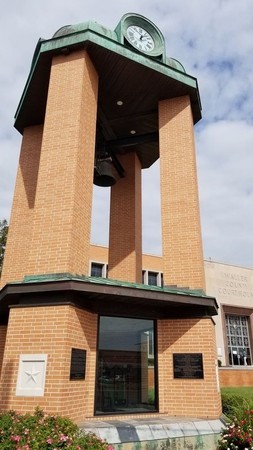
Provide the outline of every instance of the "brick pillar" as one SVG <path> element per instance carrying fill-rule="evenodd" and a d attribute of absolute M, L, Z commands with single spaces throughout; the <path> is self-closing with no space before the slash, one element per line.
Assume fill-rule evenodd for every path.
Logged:
<path fill-rule="evenodd" d="M 168 100 L 164 100 L 159 103 L 159 126 L 161 181 L 161 203 L 162 225 L 162 237 L 164 268 L 164 283 L 168 285 L 175 285 L 199 289 L 205 289 L 204 272 L 198 192 L 192 115 L 189 96 L 185 96 Z"/>
<path fill-rule="evenodd" d="M 15 197 L 13 217 L 16 217 L 15 229 L 8 240 L 7 246 L 11 248 L 11 257 L 5 265 L 6 274 L 5 281 L 11 281 L 15 279 L 22 279 L 24 275 L 63 272 L 68 272 L 88 275 L 92 200 L 97 101 L 98 76 L 86 52 L 81 50 L 66 56 L 62 55 L 53 57 L 49 86 L 38 175 L 36 182 L 36 193 L 33 188 L 35 176 L 30 179 L 27 172 L 32 171 L 33 163 L 26 169 L 27 175 L 23 181 L 24 187 L 20 181 L 22 194 L 20 199 L 18 186 Z M 28 210 L 33 209 L 31 216 L 23 220 L 21 212 L 17 214 L 16 209 L 21 210 L 26 200 L 28 204 L 23 212 L 24 216 Z M 29 159 L 31 149 L 27 144 L 24 159 Z M 33 201 L 29 204 L 28 195 L 31 190 Z M 10 267 L 15 260 L 15 273 Z M 30 245 L 25 247 L 28 240 Z"/>
<path fill-rule="evenodd" d="M 6 336 L 7 330 L 7 326 L 5 325 L 0 325 L 0 376 L 1 374 L 1 370 L 3 361 L 5 346 Z"/>
<path fill-rule="evenodd" d="M 188 319 L 158 320 L 158 371 L 159 393 L 159 411 L 170 416 L 178 416 L 206 418 L 215 419 L 220 417 L 222 410 L 218 376 L 216 343 L 215 336 L 215 325 L 211 317 L 203 319 Z M 202 353 L 204 377 L 200 379 L 174 378 L 173 366 L 172 362 L 174 353 Z"/>
<path fill-rule="evenodd" d="M 20 411 L 21 413 L 32 412 L 39 405 L 46 412 L 70 417 L 74 420 L 78 420 L 93 416 L 94 405 L 96 350 L 97 326 L 97 315 L 68 305 L 50 306 L 15 308 L 10 310 L 5 352 L 2 368 L 0 392 L 0 412 L 11 409 Z M 23 354 L 47 354 L 47 362 L 44 395 L 35 397 L 27 391 L 27 396 L 16 395 L 16 390 L 19 361 L 19 357 Z M 86 371 L 85 380 L 70 380 L 71 348 L 76 348 L 86 350 Z"/>
<path fill-rule="evenodd" d="M 2 286 L 9 281 L 20 280 L 27 271 L 27 259 L 31 242 L 31 233 L 34 214 L 34 209 L 41 148 L 43 130 L 43 126 L 34 126 L 25 128 L 23 136 L 14 196 L 8 234 L 8 240 L 6 248 L 3 269 L 1 279 Z"/>
<path fill-rule="evenodd" d="M 119 159 L 125 170 L 125 178 L 120 179 L 111 189 L 110 224 L 108 274 L 109 278 L 134 282 L 141 282 L 142 278 L 142 232 L 141 209 L 141 165 L 136 153 L 130 153 L 119 158 Z"/>

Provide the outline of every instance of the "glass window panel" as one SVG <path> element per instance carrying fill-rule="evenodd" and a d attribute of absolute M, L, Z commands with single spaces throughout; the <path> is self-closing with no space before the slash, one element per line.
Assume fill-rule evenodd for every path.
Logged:
<path fill-rule="evenodd" d="M 242 343 L 242 339 L 243 338 L 239 337 L 237 339 L 237 344 L 238 346 L 242 346 L 243 344 Z"/>
<path fill-rule="evenodd" d="M 233 335 L 235 334 L 235 328 L 232 326 L 230 326 L 230 334 Z"/>
<path fill-rule="evenodd" d="M 96 263 L 92 263 L 91 266 L 91 276 L 98 277 L 102 277 L 103 273 L 103 264 Z"/>
<path fill-rule="evenodd" d="M 249 338 L 248 321 L 246 316 L 226 315 L 225 319 L 226 321 L 226 327 L 228 348 L 229 362 L 230 365 L 251 365 L 251 351 L 250 347 Z"/>
<path fill-rule="evenodd" d="M 148 284 L 150 285 L 157 286 L 158 284 L 158 273 L 154 272 L 148 272 Z"/>
<path fill-rule="evenodd" d="M 154 321 L 152 320 L 100 316 L 99 332 L 98 357 L 96 385 L 96 399 L 95 410 L 97 415 L 101 414 L 156 411 L 155 368 Z"/>
<path fill-rule="evenodd" d="M 234 345 L 236 344 L 236 338 L 235 337 L 231 337 L 231 344 Z"/>

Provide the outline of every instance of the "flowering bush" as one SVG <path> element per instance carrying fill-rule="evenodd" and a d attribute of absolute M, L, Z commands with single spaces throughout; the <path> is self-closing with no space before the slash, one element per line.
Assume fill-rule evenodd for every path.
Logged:
<path fill-rule="evenodd" d="M 219 450 L 253 450 L 253 410 L 249 410 L 244 412 L 244 418 L 240 420 L 235 419 L 229 424 L 227 426 L 222 432 L 222 437 L 219 443 Z"/>
<path fill-rule="evenodd" d="M 249 396 L 245 397 L 241 395 L 228 393 L 222 393 L 222 408 L 223 414 L 229 418 L 231 420 L 233 420 L 235 416 L 238 420 L 240 419 L 244 419 L 245 413 L 245 411 L 253 409 L 253 398 Z"/>
<path fill-rule="evenodd" d="M 6 413 L 0 414 L 0 450 L 55 450 L 59 449 L 78 450 L 113 450 L 113 448 L 93 434 L 83 434 L 79 429 L 71 420 L 57 416 L 46 415 L 41 409 L 37 408 L 33 415 L 29 414 L 22 415 L 12 411 Z"/>

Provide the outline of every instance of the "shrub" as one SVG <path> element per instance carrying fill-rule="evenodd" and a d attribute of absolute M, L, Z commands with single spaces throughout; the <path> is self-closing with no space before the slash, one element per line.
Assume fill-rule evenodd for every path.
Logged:
<path fill-rule="evenodd" d="M 242 419 L 246 410 L 253 410 L 253 400 L 252 398 L 248 398 L 238 395 L 226 393 L 222 393 L 222 408 L 223 414 L 229 418 L 231 420 L 232 420 L 236 417 L 238 419 Z"/>
<path fill-rule="evenodd" d="M 249 410 L 244 412 L 244 418 L 240 420 L 236 419 L 231 423 L 227 425 L 227 426 L 222 432 L 222 436 L 219 442 L 218 447 L 219 450 L 253 450 L 253 410 Z"/>
<path fill-rule="evenodd" d="M 51 415 L 46 415 L 40 408 L 36 408 L 35 413 L 22 415 L 14 411 L 10 411 L 6 413 L 0 414 L 0 450 L 54 450 L 58 449 L 79 450 L 113 450 L 113 448 L 93 434 L 85 434 L 80 431 L 77 425 L 73 423 L 70 419 Z"/>

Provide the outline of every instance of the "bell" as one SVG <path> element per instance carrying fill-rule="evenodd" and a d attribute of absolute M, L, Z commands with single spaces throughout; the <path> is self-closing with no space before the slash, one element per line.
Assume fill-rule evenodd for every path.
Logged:
<path fill-rule="evenodd" d="M 94 169 L 94 179 L 93 181 L 95 185 L 102 187 L 109 187 L 115 184 L 117 180 L 115 175 L 114 174 L 114 168 L 111 161 L 106 159 L 104 160 L 97 160 L 96 165 Z"/>

